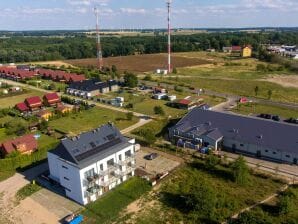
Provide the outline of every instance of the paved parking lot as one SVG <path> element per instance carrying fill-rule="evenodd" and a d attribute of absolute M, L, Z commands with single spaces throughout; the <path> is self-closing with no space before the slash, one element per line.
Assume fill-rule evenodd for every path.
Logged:
<path fill-rule="evenodd" d="M 137 168 L 143 169 L 145 171 L 153 176 L 154 176 L 159 173 L 169 172 L 174 169 L 181 164 L 180 163 L 180 162 L 173 160 L 164 156 L 160 154 L 158 154 L 158 157 L 152 160 L 148 160 L 143 158 L 151 152 L 141 150 L 136 153 L 136 160 Z"/>
<path fill-rule="evenodd" d="M 61 219 L 68 215 L 81 209 L 82 207 L 78 204 L 75 202 L 64 197 L 49 190 L 45 188 L 41 190 L 32 195 L 31 198 L 32 199 L 39 204 L 49 211 L 54 214 L 60 219 Z"/>

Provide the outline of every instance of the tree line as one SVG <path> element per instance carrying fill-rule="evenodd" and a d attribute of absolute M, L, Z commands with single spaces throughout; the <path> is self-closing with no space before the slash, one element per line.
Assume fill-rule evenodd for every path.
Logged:
<path fill-rule="evenodd" d="M 96 49 L 95 38 L 82 35 L 59 37 L 25 37 L 15 36 L 0 39 L 0 63 L 40 61 L 68 59 L 76 59 L 96 57 Z M 173 52 L 184 52 L 204 50 L 211 48 L 220 50 L 225 46 L 251 44 L 256 52 L 260 49 L 261 44 L 298 44 L 298 32 L 295 31 L 291 32 L 255 33 L 244 33 L 240 32 L 230 33 L 205 33 L 189 35 L 173 35 L 172 46 Z M 102 38 L 103 52 L 104 57 L 133 55 L 136 54 L 144 54 L 161 53 L 167 51 L 167 42 L 166 33 L 161 33 L 157 32 L 154 36 L 135 36 L 131 37 L 127 36 L 122 37 L 114 36 L 105 36 Z"/>

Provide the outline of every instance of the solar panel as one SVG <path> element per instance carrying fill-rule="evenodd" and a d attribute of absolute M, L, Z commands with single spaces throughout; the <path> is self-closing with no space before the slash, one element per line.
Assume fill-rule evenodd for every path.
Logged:
<path fill-rule="evenodd" d="M 104 151 L 104 150 L 114 146 L 122 142 L 120 138 L 115 138 L 117 139 L 114 139 L 97 147 L 92 149 L 88 151 L 83 153 L 76 156 L 75 157 L 77 161 L 80 161 L 87 158 L 92 156 L 102 151 Z"/>

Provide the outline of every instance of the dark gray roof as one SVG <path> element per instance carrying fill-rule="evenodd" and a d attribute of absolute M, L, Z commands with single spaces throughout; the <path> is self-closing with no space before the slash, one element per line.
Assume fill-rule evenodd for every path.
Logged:
<path fill-rule="evenodd" d="M 217 112 L 198 109 L 200 108 L 195 108 L 177 123 L 178 124 L 169 130 L 176 129 L 186 133 L 193 130 L 199 130 L 202 132 L 206 130 L 212 130 L 217 129 L 224 137 L 236 139 L 240 141 L 257 145 L 281 151 L 298 154 L 298 126 L 262 119 Z M 221 134 L 215 132 L 209 134 L 213 137 L 217 137 Z"/>
<path fill-rule="evenodd" d="M 133 144 L 127 142 L 130 140 L 123 136 L 115 126 L 109 124 L 100 127 L 92 131 L 83 133 L 75 137 L 63 139 L 56 149 L 53 150 L 52 153 L 57 155 L 61 158 L 76 165 L 81 168 L 83 168 L 109 156 Z"/>
<path fill-rule="evenodd" d="M 88 92 L 91 91 L 98 90 L 103 88 L 107 88 L 108 87 L 108 83 L 106 82 L 102 82 L 98 79 L 89 79 L 91 80 L 87 80 L 76 82 L 74 82 L 69 85 L 69 88 L 79 90 Z"/>

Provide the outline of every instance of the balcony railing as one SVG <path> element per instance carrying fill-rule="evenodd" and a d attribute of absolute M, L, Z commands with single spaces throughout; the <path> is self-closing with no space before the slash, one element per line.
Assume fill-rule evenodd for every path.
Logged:
<path fill-rule="evenodd" d="M 124 160 L 122 161 L 118 161 L 118 164 L 121 165 L 121 166 L 126 165 L 130 162 L 136 161 L 135 160 L 135 156 L 133 155 L 129 155 L 131 156 L 126 156 Z"/>
<path fill-rule="evenodd" d="M 109 176 L 109 179 L 105 181 L 100 181 L 99 184 L 100 186 L 105 187 L 106 187 L 113 183 L 118 181 L 120 179 L 118 177 L 111 175 L 113 176 Z"/>
<path fill-rule="evenodd" d="M 100 186 L 96 184 L 96 185 L 93 186 L 88 188 L 87 191 L 89 195 L 92 195 L 97 193 L 101 190 L 101 186 Z"/>
<path fill-rule="evenodd" d="M 100 175 L 98 174 L 94 174 L 93 176 L 89 176 L 86 178 L 88 182 L 94 182 L 100 178 Z"/>

